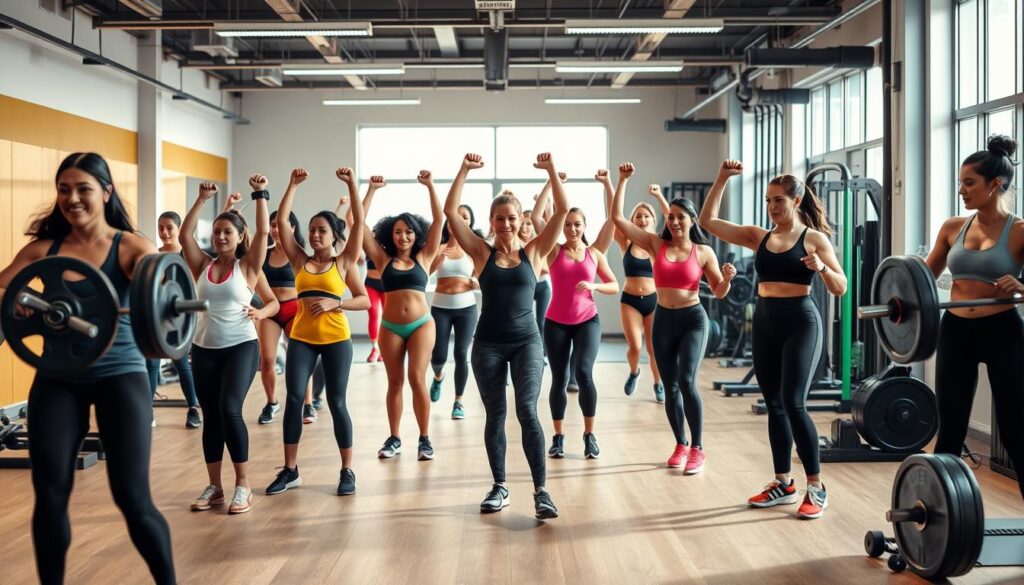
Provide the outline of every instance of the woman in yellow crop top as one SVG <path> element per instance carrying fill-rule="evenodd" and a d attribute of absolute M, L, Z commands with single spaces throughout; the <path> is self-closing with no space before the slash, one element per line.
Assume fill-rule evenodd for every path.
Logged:
<path fill-rule="evenodd" d="M 302 405 L 306 387 L 319 356 L 324 367 L 327 400 L 342 461 L 338 495 L 349 495 L 355 493 L 355 476 L 351 468 L 352 446 L 352 425 L 346 403 L 346 393 L 352 358 L 352 345 L 349 324 L 343 310 L 366 310 L 370 303 L 356 266 L 363 229 L 363 213 L 352 168 L 339 168 L 335 174 L 348 187 L 352 225 L 346 242 L 342 222 L 332 211 L 320 211 L 309 222 L 309 242 L 314 254 L 309 255 L 297 244 L 287 223 L 279 224 L 281 244 L 293 268 L 299 303 L 290 334 L 285 373 L 287 393 L 283 426 L 285 466 L 266 490 L 268 496 L 302 485 L 297 465 L 298 445 L 302 429 Z M 288 217 L 292 210 L 292 202 L 297 188 L 308 176 L 306 169 L 294 169 L 278 210 L 278 217 Z M 335 245 L 345 242 L 342 252 L 335 256 Z M 350 289 L 352 298 L 343 299 L 346 288 Z"/>

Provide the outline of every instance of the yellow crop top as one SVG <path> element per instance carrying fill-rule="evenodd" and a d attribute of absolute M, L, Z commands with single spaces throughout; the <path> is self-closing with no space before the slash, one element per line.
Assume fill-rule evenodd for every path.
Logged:
<path fill-rule="evenodd" d="M 295 285 L 299 298 L 297 311 L 292 326 L 290 338 L 312 344 L 329 344 L 347 340 L 351 338 L 349 323 L 344 313 L 335 311 L 314 315 L 308 312 L 304 299 L 323 297 L 340 300 L 346 289 L 344 280 L 338 270 L 335 261 L 328 269 L 321 273 L 311 273 L 304 267 L 296 274 Z"/>

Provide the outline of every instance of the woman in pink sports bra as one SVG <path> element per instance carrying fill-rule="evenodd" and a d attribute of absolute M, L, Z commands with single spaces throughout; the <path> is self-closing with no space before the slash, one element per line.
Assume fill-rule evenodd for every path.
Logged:
<path fill-rule="evenodd" d="M 571 366 L 578 388 L 580 405 L 584 418 L 584 454 L 587 459 L 599 458 L 600 450 L 593 430 L 596 414 L 597 392 L 593 377 L 593 369 L 601 339 L 601 327 L 593 292 L 611 295 L 618 293 L 618 284 L 603 252 L 610 245 L 612 228 L 610 219 L 606 221 L 595 245 L 590 245 L 585 235 L 586 219 L 581 209 L 574 207 L 568 211 L 563 228 L 565 243 L 555 248 L 545 259 L 549 267 L 552 293 L 546 313 L 543 335 L 552 374 L 552 381 L 549 398 L 555 433 L 548 453 L 551 458 L 562 458 L 564 454 L 563 422 L 568 402 L 567 395 Z M 595 276 L 599 276 L 601 283 L 595 283 Z"/>
<path fill-rule="evenodd" d="M 719 267 L 717 257 L 697 222 L 697 213 L 691 201 L 681 198 L 671 201 L 663 230 L 660 235 L 644 231 L 625 218 L 622 210 L 626 183 L 636 170 L 633 164 L 624 162 L 619 168 L 619 180 L 612 208 L 614 224 L 636 245 L 651 255 L 658 301 L 652 331 L 655 358 L 666 387 L 666 411 L 677 445 L 667 465 L 673 468 L 684 467 L 685 475 L 699 474 L 703 469 L 705 457 L 702 447 L 702 402 L 696 386 L 696 375 L 704 354 L 708 332 L 708 319 L 698 296 L 700 280 L 705 275 L 717 299 L 727 295 L 736 270 L 729 262 Z M 687 444 L 684 423 L 688 420 L 692 443 Z"/>

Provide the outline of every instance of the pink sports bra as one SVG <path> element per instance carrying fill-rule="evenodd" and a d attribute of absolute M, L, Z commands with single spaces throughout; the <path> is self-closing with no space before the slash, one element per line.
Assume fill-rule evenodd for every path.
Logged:
<path fill-rule="evenodd" d="M 583 261 L 575 262 L 566 255 L 564 247 L 560 248 L 555 260 L 550 266 L 552 297 L 546 314 L 546 318 L 564 325 L 574 325 L 588 321 L 598 314 L 592 291 L 586 290 L 579 290 L 575 287 L 580 281 L 593 282 L 597 271 L 597 264 L 591 255 L 589 248 L 586 249 Z"/>
<path fill-rule="evenodd" d="M 697 259 L 697 244 L 692 244 L 690 256 L 686 260 L 679 262 L 669 260 L 666 256 L 667 244 L 663 244 L 658 251 L 653 265 L 654 279 L 656 288 L 671 288 L 695 291 L 699 290 L 699 284 L 703 274 L 703 270 Z"/>

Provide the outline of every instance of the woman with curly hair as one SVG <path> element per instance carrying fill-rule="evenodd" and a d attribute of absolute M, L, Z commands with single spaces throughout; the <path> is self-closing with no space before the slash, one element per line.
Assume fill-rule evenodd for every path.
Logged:
<path fill-rule="evenodd" d="M 440 247 L 442 224 L 442 209 L 429 171 L 424 170 L 419 172 L 418 181 L 427 188 L 430 199 L 432 221 L 429 225 L 422 217 L 406 212 L 381 219 L 370 233 L 363 233 L 363 249 L 368 259 L 381 269 L 381 281 L 385 294 L 379 344 L 388 378 L 387 407 L 390 433 L 377 455 L 383 460 L 401 453 L 400 424 L 403 407 L 404 365 L 408 355 L 408 379 L 413 392 L 413 407 L 419 428 L 418 460 L 433 460 L 434 451 L 429 438 L 430 399 L 425 382 L 426 371 L 435 341 L 435 327 L 425 293 L 429 269 Z M 372 176 L 364 202 L 364 214 L 368 216 L 374 193 L 387 184 L 382 176 Z"/>

